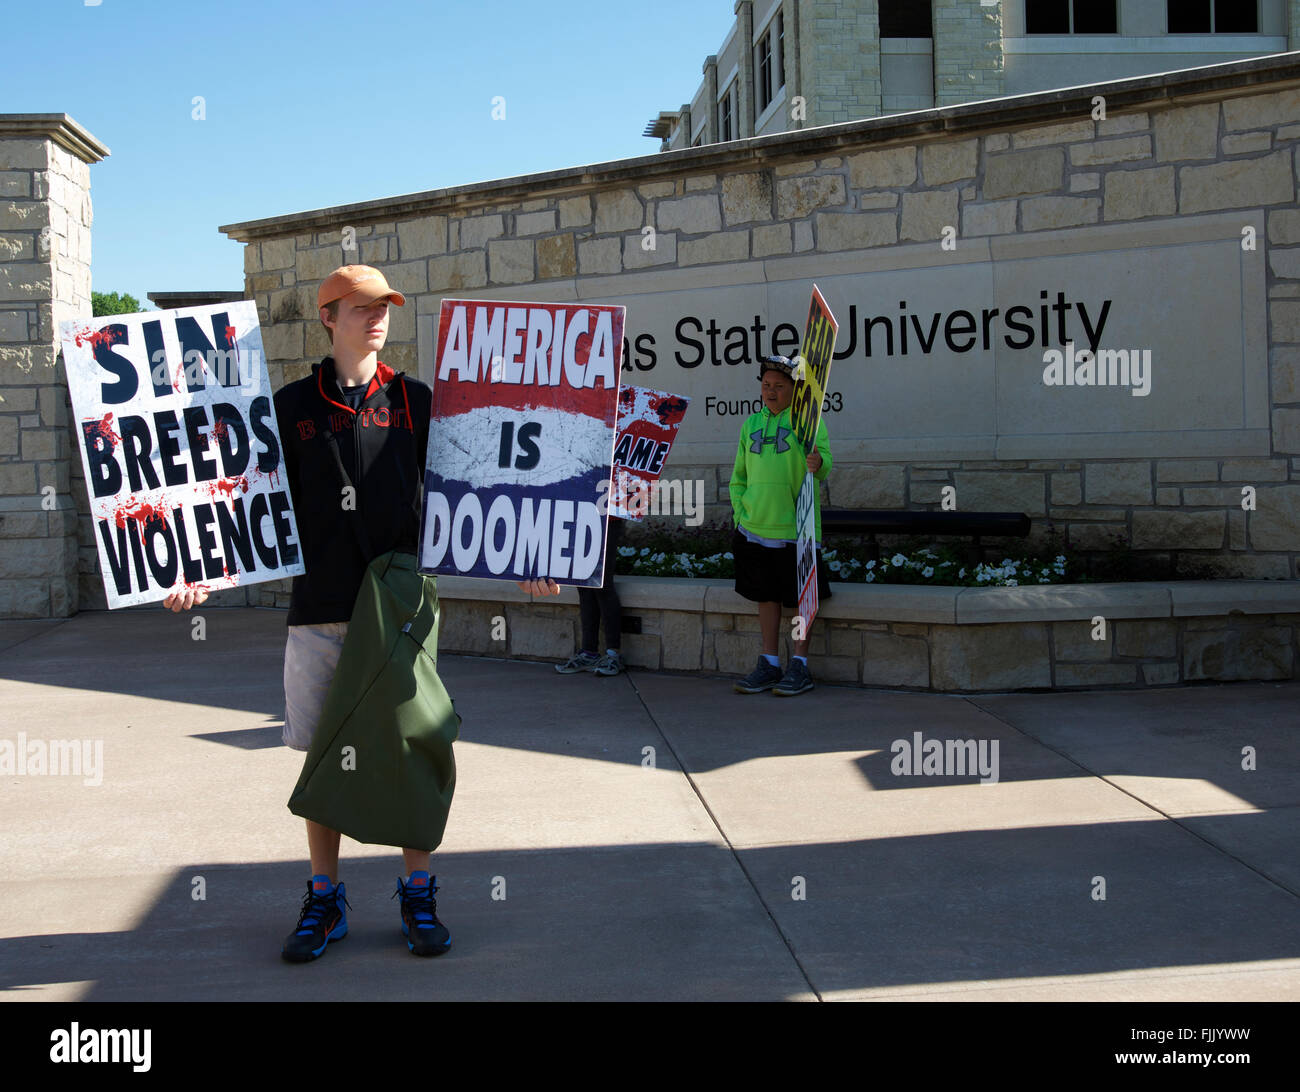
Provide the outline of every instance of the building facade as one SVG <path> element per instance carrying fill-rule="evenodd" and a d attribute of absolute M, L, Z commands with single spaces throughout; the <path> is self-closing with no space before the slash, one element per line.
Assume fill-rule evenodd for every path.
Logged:
<path fill-rule="evenodd" d="M 1293 0 L 735 0 L 736 21 L 716 53 L 704 59 L 702 82 L 689 102 L 650 121 L 644 135 L 658 137 L 665 151 L 883 115 L 1127 78 L 1285 52 L 1300 45 L 1300 4 Z"/>

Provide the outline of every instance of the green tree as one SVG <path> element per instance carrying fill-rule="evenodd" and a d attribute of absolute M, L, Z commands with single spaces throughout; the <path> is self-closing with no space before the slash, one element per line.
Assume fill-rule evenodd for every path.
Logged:
<path fill-rule="evenodd" d="M 108 293 L 92 292 L 92 308 L 93 316 L 101 316 L 136 313 L 141 311 L 140 303 L 136 298 L 128 294 L 114 292 Z"/>

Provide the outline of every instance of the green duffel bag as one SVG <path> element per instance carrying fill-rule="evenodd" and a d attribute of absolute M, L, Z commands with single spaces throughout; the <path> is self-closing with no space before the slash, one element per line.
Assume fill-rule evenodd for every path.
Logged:
<path fill-rule="evenodd" d="M 438 603 L 435 578 L 418 574 L 413 555 L 391 551 L 371 563 L 363 580 L 318 727 L 287 807 L 293 812 L 361 842 L 433 851 L 441 842 L 455 786 L 454 744 L 461 721 L 437 673 Z"/>

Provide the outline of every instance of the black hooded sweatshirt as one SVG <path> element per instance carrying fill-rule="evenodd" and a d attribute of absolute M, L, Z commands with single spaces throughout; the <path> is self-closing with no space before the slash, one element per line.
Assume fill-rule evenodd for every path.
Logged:
<path fill-rule="evenodd" d="M 332 357 L 327 357 L 306 377 L 282 387 L 274 399 L 306 574 L 294 578 L 288 625 L 348 622 L 369 561 L 391 550 L 417 552 L 432 392 L 428 386 L 380 363 L 357 409 L 350 408 L 338 382 Z M 340 460 L 355 494 L 350 496 L 330 448 L 330 433 L 336 438 Z"/>

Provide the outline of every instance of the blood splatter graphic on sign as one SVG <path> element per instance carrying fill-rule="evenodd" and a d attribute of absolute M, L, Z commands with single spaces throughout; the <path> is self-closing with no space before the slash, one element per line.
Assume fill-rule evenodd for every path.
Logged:
<path fill-rule="evenodd" d="M 167 523 L 167 508 L 140 500 L 117 505 L 111 513 L 118 527 L 125 528 L 129 519 L 137 522 L 141 543 L 145 540 L 145 528 L 147 524 L 156 521 L 165 527 Z"/>
<path fill-rule="evenodd" d="M 687 401 L 679 397 L 666 398 L 656 397 L 650 400 L 650 408 L 658 417 L 661 424 L 667 426 L 680 423 L 683 418 L 687 408 Z"/>
<path fill-rule="evenodd" d="M 241 475 L 236 477 L 230 477 L 203 484 L 209 495 L 214 499 L 222 497 L 228 502 L 233 501 L 236 492 L 247 494 L 249 485 L 246 475 Z"/>
<path fill-rule="evenodd" d="M 75 342 L 78 347 L 85 347 L 88 343 L 93 347 L 105 347 L 114 343 L 117 339 L 117 335 L 110 326 L 94 332 L 88 328 L 83 328 L 75 332 L 74 337 Z"/>
<path fill-rule="evenodd" d="M 97 438 L 102 442 L 105 450 L 116 448 L 121 442 L 120 437 L 113 431 L 112 424 L 113 412 L 108 412 L 102 419 L 94 420 L 94 419 L 83 422 L 86 434 Z"/>

